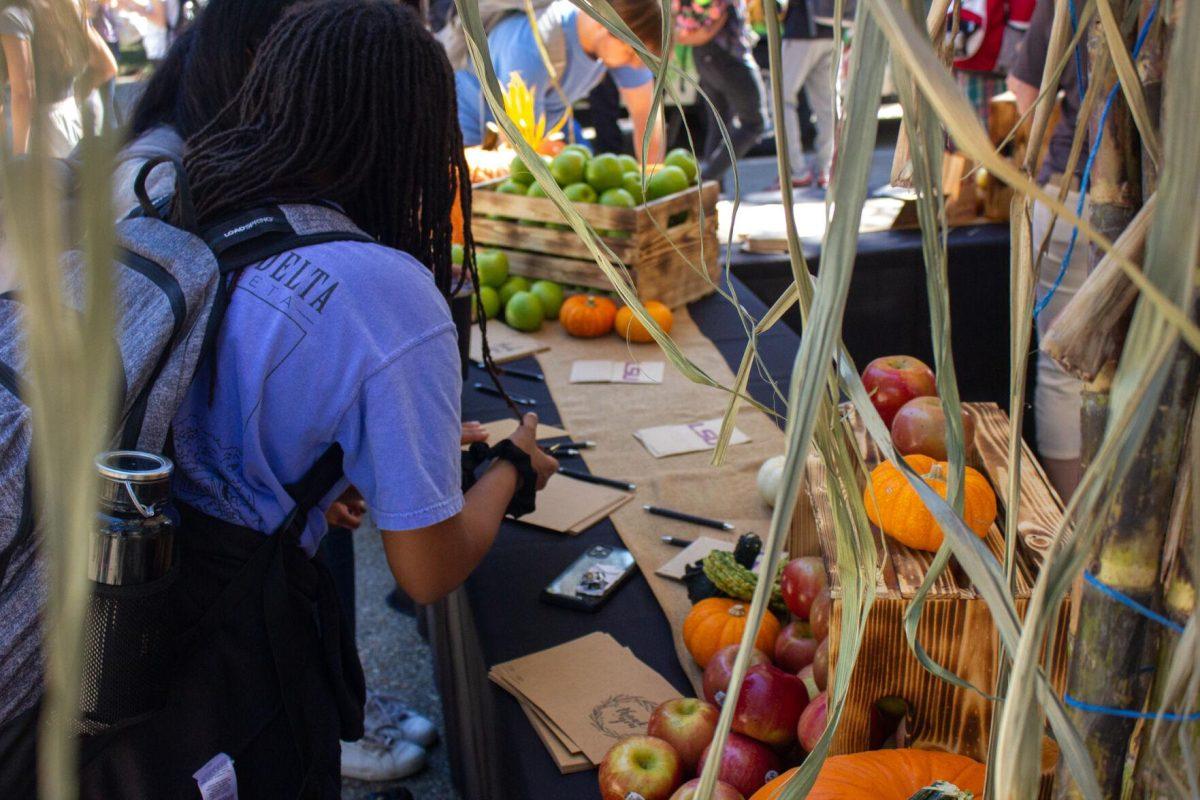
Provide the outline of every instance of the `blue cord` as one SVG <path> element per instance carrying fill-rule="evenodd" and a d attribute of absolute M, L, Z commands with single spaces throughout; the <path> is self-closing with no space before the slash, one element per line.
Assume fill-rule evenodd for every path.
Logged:
<path fill-rule="evenodd" d="M 1078 700 L 1065 693 L 1063 698 L 1065 705 L 1080 710 L 1100 714 L 1131 719 L 1162 719 L 1173 722 L 1191 722 L 1200 721 L 1200 712 L 1188 714 L 1181 714 L 1170 712 L 1164 712 L 1160 714 L 1152 712 L 1144 712 L 1093 704 Z"/>
<path fill-rule="evenodd" d="M 1105 122 L 1120 89 L 1119 78 L 1110 92 L 1103 107 L 1098 127 L 1099 132 L 1086 160 L 1080 184 L 1079 197 L 1076 210 L 1076 217 L 1081 217 L 1090 183 L 1090 176 L 1102 139 Z M 1074 251 L 1078 236 L 1078 226 L 1073 226 L 1069 243 L 1061 261 L 1059 270 L 1047 294 L 1036 303 L 1033 312 L 1033 317 L 1035 321 L 1048 305 L 1063 281 Z M 1158 9 L 1157 1 L 1148 14 L 1135 42 L 1131 55 L 1136 58 L 1145 42 Z M 1074 50 L 1080 96 L 1083 97 L 1083 75 L 1079 47 Z M 1073 34 L 1077 25 L 1073 0 L 1069 4 Z"/>
<path fill-rule="evenodd" d="M 1144 616 L 1179 634 L 1183 634 L 1185 630 L 1183 626 L 1158 613 L 1126 595 L 1101 582 L 1096 576 L 1090 573 L 1084 573 L 1085 582 L 1111 599 L 1124 605 Z"/>
<path fill-rule="evenodd" d="M 1064 694 L 1064 703 L 1070 707 L 1088 712 L 1130 719 L 1162 719 L 1173 722 L 1189 722 L 1200 721 L 1200 712 L 1185 714 L 1166 712 L 1161 714 L 1123 709 L 1089 703 L 1075 699 L 1068 694 Z M 1084 579 L 1086 583 L 1106 596 L 1121 604 L 1179 634 L 1184 633 L 1184 627 L 1100 581 L 1095 575 L 1085 572 Z M 1139 672 L 1153 671 L 1154 667 L 1139 669 Z"/>

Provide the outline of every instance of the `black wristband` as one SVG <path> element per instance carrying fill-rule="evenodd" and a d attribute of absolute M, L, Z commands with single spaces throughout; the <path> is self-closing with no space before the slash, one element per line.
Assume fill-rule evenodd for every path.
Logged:
<path fill-rule="evenodd" d="M 507 461 L 515 466 L 518 472 L 519 480 L 517 489 L 506 511 L 508 516 L 519 517 L 535 510 L 538 475 L 533 467 L 529 454 L 514 444 L 511 440 L 505 439 L 492 447 L 489 454 L 492 458 Z"/>

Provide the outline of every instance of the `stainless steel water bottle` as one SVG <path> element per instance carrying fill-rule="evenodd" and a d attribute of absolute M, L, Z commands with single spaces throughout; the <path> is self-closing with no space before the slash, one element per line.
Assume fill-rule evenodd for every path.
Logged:
<path fill-rule="evenodd" d="M 169 591 L 176 575 L 175 524 L 165 512 L 170 502 L 171 461 L 161 455 L 132 451 L 114 451 L 101 454 L 95 461 L 100 480 L 97 523 L 89 543 L 88 573 L 93 592 L 86 621 L 81 706 L 81 727 L 83 733 L 97 733 L 116 723 L 146 714 L 163 705 L 173 649 Z"/>

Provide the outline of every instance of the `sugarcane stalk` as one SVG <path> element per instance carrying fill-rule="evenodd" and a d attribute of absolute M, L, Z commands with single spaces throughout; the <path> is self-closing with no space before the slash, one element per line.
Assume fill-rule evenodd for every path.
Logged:
<path fill-rule="evenodd" d="M 1144 605 L 1154 607 L 1159 589 L 1161 560 L 1191 407 L 1197 392 L 1197 361 L 1192 351 L 1180 347 L 1154 417 L 1126 477 L 1113 491 L 1087 569 L 1103 584 Z M 1156 661 L 1159 629 L 1138 612 L 1087 586 L 1077 594 L 1076 628 L 1070 656 L 1067 694 L 1076 701 L 1109 708 L 1141 710 L 1150 687 L 1150 673 L 1143 669 Z M 1134 720 L 1071 707 L 1069 713 L 1089 752 L 1105 797 L 1120 797 Z M 1083 797 L 1061 765 L 1054 793 L 1058 799 Z M 1104 401 L 1095 397 L 1097 410 Z"/>
<path fill-rule="evenodd" d="M 1196 578 L 1200 563 L 1200 494 L 1196 491 L 1200 481 L 1200 416 L 1193 409 L 1192 430 L 1186 456 L 1188 461 L 1177 494 L 1170 532 L 1171 540 L 1167 551 L 1171 561 L 1165 581 L 1162 614 L 1181 628 L 1185 628 L 1196 613 Z M 1134 797 L 1152 800 L 1199 795 L 1200 778 L 1197 774 L 1197 760 L 1200 756 L 1200 722 L 1175 721 L 1164 718 L 1143 726 L 1134 785 Z M 1200 667 L 1196 661 L 1196 641 L 1186 639 L 1176 631 L 1168 631 L 1162 637 L 1150 706 L 1151 711 L 1162 710 L 1182 716 L 1196 712 Z"/>
<path fill-rule="evenodd" d="M 1142 91 L 1153 128 L 1160 129 L 1165 51 L 1167 41 L 1165 21 L 1167 14 L 1158 13 L 1135 60 L 1135 65 L 1142 84 Z M 1158 166 L 1143 151 L 1142 166 L 1142 193 L 1145 198 L 1151 196 L 1157 188 L 1159 175 Z M 1138 23 L 1139 30 L 1160 0 L 1141 0 Z"/>
<path fill-rule="evenodd" d="M 1106 103 L 1097 103 L 1088 123 L 1091 143 L 1100 138 L 1088 191 L 1091 225 L 1110 240 L 1116 239 L 1127 226 L 1141 205 L 1141 145 L 1133 118 L 1123 95 L 1118 92 L 1107 115 L 1102 114 Z M 1088 52 L 1091 64 L 1107 63 L 1108 48 L 1102 24 L 1098 18 L 1093 23 L 1088 36 Z M 1115 70 L 1104 70 L 1099 75 L 1092 69 L 1092 80 L 1104 80 L 1100 97 L 1106 97 L 1118 80 Z M 1119 20 L 1129 17 L 1132 0 L 1111 0 L 1112 10 Z M 1091 266 L 1097 265 L 1103 257 L 1103 251 L 1093 245 L 1091 249 Z"/>

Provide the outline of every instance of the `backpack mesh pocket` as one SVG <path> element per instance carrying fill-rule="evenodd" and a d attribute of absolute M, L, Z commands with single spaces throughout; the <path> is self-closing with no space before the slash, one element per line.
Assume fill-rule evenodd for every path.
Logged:
<path fill-rule="evenodd" d="M 146 584 L 121 586 L 93 583 L 93 593 L 86 619 L 80 706 L 81 710 L 80 732 L 85 734 L 99 733 L 120 722 L 141 716 L 160 708 L 166 700 L 175 655 L 171 589 L 180 569 L 176 566 L 161 578 Z"/>

